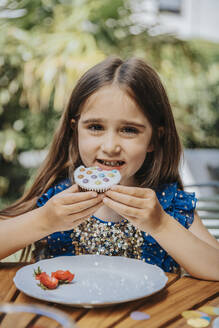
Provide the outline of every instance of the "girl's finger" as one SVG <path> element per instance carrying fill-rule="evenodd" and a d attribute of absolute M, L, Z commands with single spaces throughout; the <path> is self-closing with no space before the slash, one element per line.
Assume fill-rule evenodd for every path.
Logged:
<path fill-rule="evenodd" d="M 79 186 L 76 184 L 74 184 L 72 185 L 63 191 L 66 193 L 73 192 L 78 192 L 79 190 Z"/>
<path fill-rule="evenodd" d="M 92 191 L 87 191 L 89 192 L 84 192 L 68 193 L 61 195 L 59 194 L 61 199 L 61 203 L 64 205 L 69 205 L 81 202 L 86 200 L 93 199 L 98 197 L 98 195 L 96 192 Z"/>
<path fill-rule="evenodd" d="M 101 206 L 103 206 L 102 202 L 96 205 L 82 211 L 78 213 L 69 215 L 69 218 L 75 221 L 75 220 L 80 219 L 84 217 L 88 217 L 87 218 L 94 214 Z"/>
<path fill-rule="evenodd" d="M 126 205 L 128 205 L 132 207 L 139 208 L 141 209 L 145 207 L 145 199 L 141 198 L 138 198 L 134 196 L 132 196 L 114 191 L 110 190 L 109 190 L 104 194 L 107 196 L 111 199 Z"/>
<path fill-rule="evenodd" d="M 58 199 L 62 199 L 64 200 L 68 195 L 72 195 L 74 192 L 74 194 L 78 192 L 79 192 L 79 188 L 78 185 L 75 184 L 69 187 L 64 190 L 63 189 L 61 186 L 57 186 L 57 189 L 61 191 L 59 192 L 55 195 L 52 197 L 56 197 Z"/>
<path fill-rule="evenodd" d="M 128 195 L 137 197 L 142 198 L 150 198 L 154 196 L 155 192 L 151 189 L 147 188 L 131 187 L 119 185 L 115 185 L 111 187 L 110 190 L 125 194 L 129 194 Z"/>
<path fill-rule="evenodd" d="M 83 201 L 76 203 L 72 205 L 68 205 L 66 206 L 66 210 L 68 211 L 70 215 L 74 213 L 78 213 L 84 210 L 94 206 L 100 203 L 102 203 L 102 199 L 97 197 L 96 198 Z"/>
<path fill-rule="evenodd" d="M 119 203 L 107 197 L 106 197 L 104 198 L 103 199 L 103 203 L 107 205 L 109 207 L 116 211 L 116 212 L 124 217 L 128 216 L 137 217 L 141 216 L 142 214 L 141 209 L 133 208 L 121 203 Z"/>

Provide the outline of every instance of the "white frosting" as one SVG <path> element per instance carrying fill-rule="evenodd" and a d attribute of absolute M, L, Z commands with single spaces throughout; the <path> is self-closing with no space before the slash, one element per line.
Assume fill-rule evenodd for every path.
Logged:
<path fill-rule="evenodd" d="M 82 188 L 88 190 L 92 190 L 100 192 L 102 192 L 108 189 L 112 186 L 119 183 L 121 179 L 121 176 L 119 171 L 115 169 L 111 170 L 104 170 L 98 167 L 89 167 L 87 168 L 83 165 L 79 167 L 74 171 L 74 179 L 75 183 L 79 185 Z"/>

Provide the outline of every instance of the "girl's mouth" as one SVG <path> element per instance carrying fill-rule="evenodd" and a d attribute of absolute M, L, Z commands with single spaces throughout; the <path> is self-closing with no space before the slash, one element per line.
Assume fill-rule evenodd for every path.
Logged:
<path fill-rule="evenodd" d="M 98 165 L 100 167 L 103 169 L 108 170 L 116 169 L 119 170 L 122 168 L 125 163 L 124 161 L 110 160 L 105 160 L 97 159 Z"/>

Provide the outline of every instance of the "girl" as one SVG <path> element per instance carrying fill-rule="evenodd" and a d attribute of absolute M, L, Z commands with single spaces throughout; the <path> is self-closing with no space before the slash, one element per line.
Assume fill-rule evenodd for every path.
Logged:
<path fill-rule="evenodd" d="M 181 152 L 181 148 L 168 98 L 159 78 L 152 68 L 139 59 L 134 58 L 124 61 L 118 58 L 108 58 L 85 73 L 74 88 L 68 106 L 62 117 L 47 157 L 30 191 L 16 203 L 0 213 L 2 219 L 0 223 L 0 259 L 35 242 L 35 248 L 31 258 L 36 261 L 41 259 L 64 255 L 92 254 L 117 255 L 140 259 L 159 266 L 167 272 L 176 272 L 181 265 L 190 275 L 204 279 L 219 280 L 219 244 L 207 231 L 194 211 L 196 200 L 193 194 L 184 192 L 178 169 Z M 109 191 L 99 195 L 95 192 L 80 192 L 73 180 L 73 170 L 82 164 L 86 166 L 98 166 L 104 169 L 119 169 L 122 177 L 120 184 L 112 187 Z"/>

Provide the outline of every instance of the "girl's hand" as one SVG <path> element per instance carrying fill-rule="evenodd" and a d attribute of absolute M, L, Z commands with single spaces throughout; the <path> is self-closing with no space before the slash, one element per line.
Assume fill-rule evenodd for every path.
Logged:
<path fill-rule="evenodd" d="M 131 187 L 116 185 L 109 190 L 105 192 L 105 197 L 103 199 L 104 204 L 111 208 L 122 216 L 130 221 L 134 226 L 142 231 L 152 234 L 159 231 L 165 221 L 165 216 L 167 215 L 162 208 L 156 196 L 156 193 L 152 189 L 144 188 Z"/>
<path fill-rule="evenodd" d="M 47 201 L 47 202 L 43 207 L 39 208 L 42 214 L 42 223 L 44 228 L 50 233 L 58 231 L 63 231 L 72 229 L 90 217 L 97 209 L 103 205 L 102 200 L 103 196 L 99 195 L 95 192 L 91 191 L 83 192 L 79 192 L 78 186 L 75 184 L 67 189 L 57 194 Z"/>

